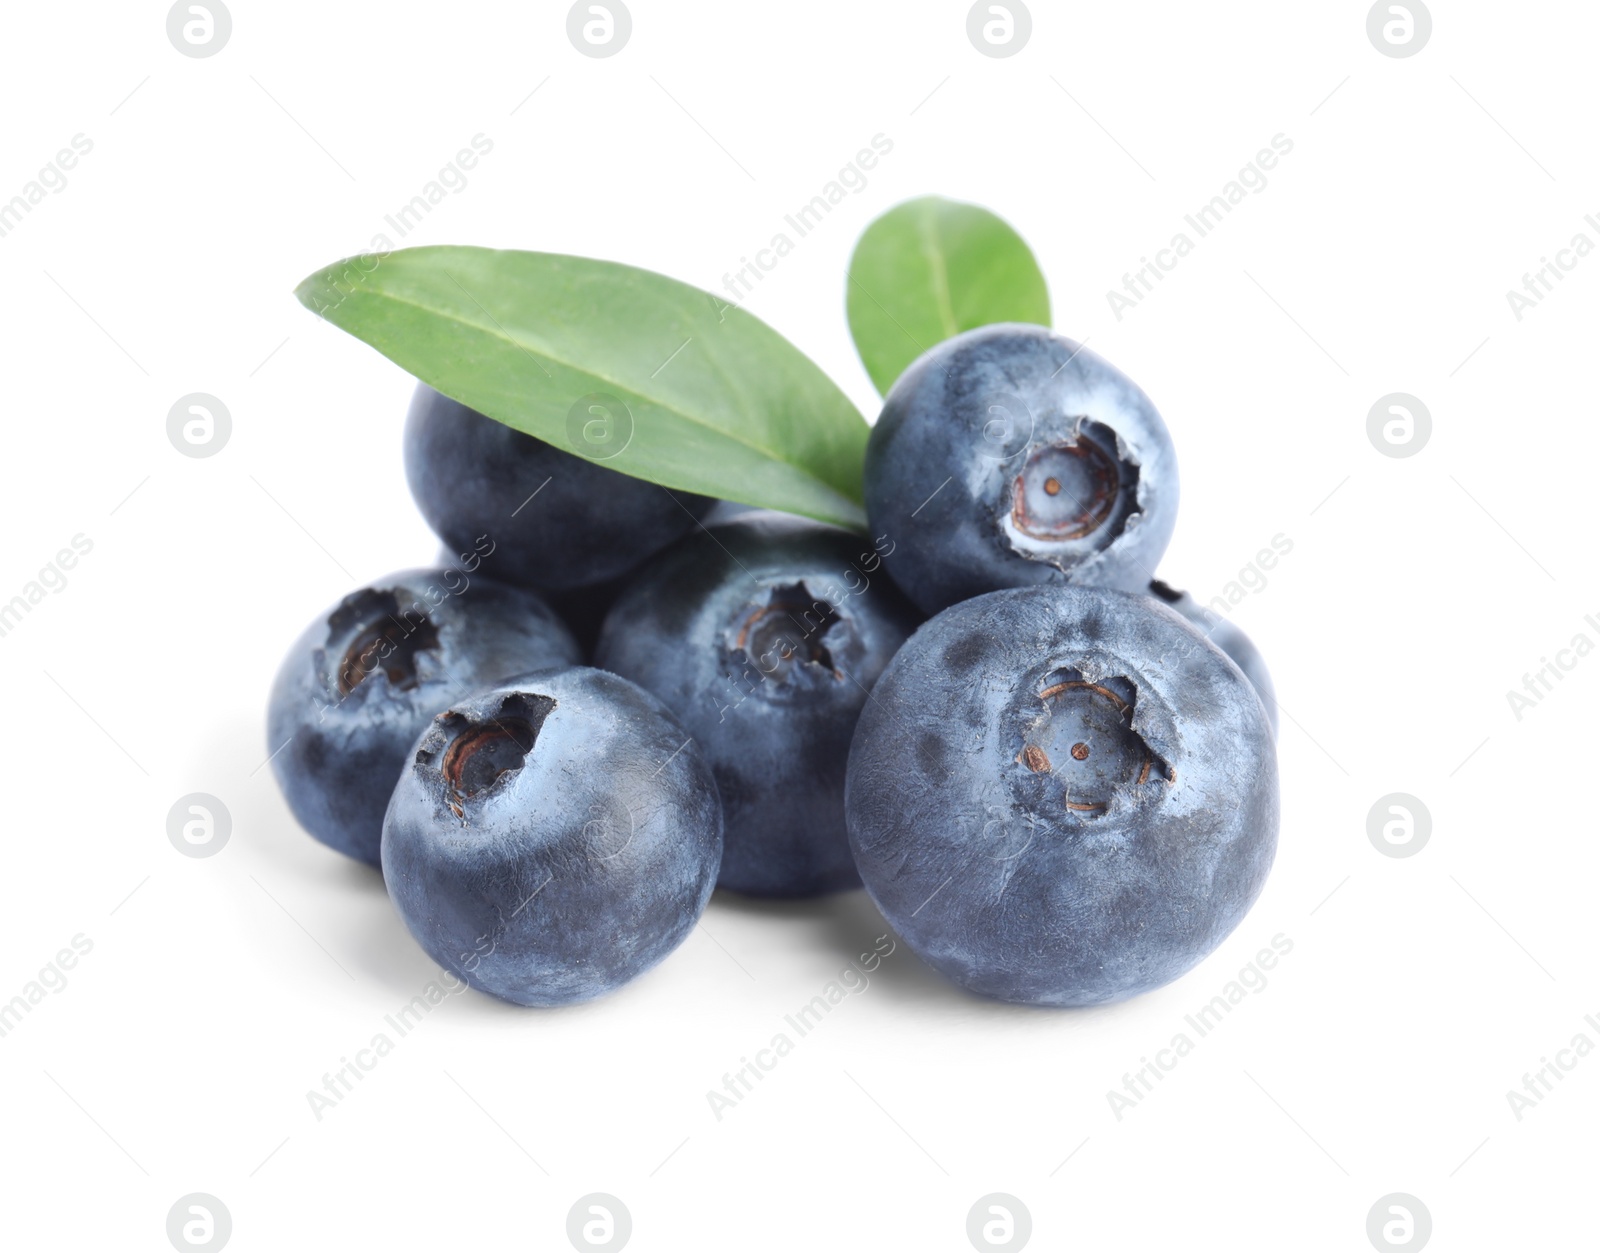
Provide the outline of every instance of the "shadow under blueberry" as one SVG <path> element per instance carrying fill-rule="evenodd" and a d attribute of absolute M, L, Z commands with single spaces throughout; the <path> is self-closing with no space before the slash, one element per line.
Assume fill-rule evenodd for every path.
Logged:
<path fill-rule="evenodd" d="M 344 901 L 340 921 L 332 927 L 298 907 L 299 919 L 354 977 L 398 1009 L 436 984 L 446 993 L 442 1005 L 452 1019 L 533 1024 L 548 1014 L 602 1013 L 645 980 L 671 974 L 672 956 L 634 983 L 598 999 L 569 1006 L 531 1010 L 468 988 L 452 991 L 464 981 L 440 969 L 416 943 L 390 901 L 380 871 L 323 846 L 299 826 L 285 804 L 268 769 L 261 769 L 241 788 L 223 796 L 233 812 L 235 847 L 223 852 L 248 858 L 245 874 L 255 873 L 290 908 L 312 896 Z M 1079 1019 L 1098 1010 L 1057 1011 L 1010 1005 L 977 996 L 944 979 L 896 936 L 866 891 L 860 888 L 802 900 L 775 900 L 716 890 L 705 918 L 715 933 L 718 917 L 754 918 L 784 937 L 783 943 L 828 957 L 826 965 L 840 969 L 861 963 L 878 946 L 894 945 L 865 976 L 871 980 L 867 995 L 897 1005 L 963 1013 L 978 1005 L 995 1015 Z M 236 723 L 208 741 L 219 745 L 191 766 L 195 778 L 202 780 L 236 775 L 238 743 L 260 739 L 259 725 Z M 262 936 L 274 946 L 290 943 L 279 929 Z"/>
<path fill-rule="evenodd" d="M 717 915 L 757 918 L 763 927 L 785 929 L 789 942 L 818 953 L 831 952 L 839 969 L 853 965 L 862 970 L 863 958 L 877 950 L 880 955 L 873 969 L 864 972 L 871 982 L 869 994 L 884 996 L 896 1003 L 941 1008 L 979 1000 L 948 981 L 920 960 L 891 928 L 866 891 L 860 888 L 801 900 L 779 900 L 741 895 L 718 888 L 706 916 L 715 928 Z M 892 942 L 892 951 L 882 952 Z"/>

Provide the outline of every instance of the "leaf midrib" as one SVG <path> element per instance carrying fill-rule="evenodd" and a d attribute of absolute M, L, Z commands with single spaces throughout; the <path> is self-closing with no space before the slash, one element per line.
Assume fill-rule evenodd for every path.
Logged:
<path fill-rule="evenodd" d="M 707 430 L 768 460 L 784 466 L 858 508 L 860 503 L 832 484 L 789 460 L 777 449 L 758 444 L 696 417 L 683 409 L 656 397 L 632 384 L 626 384 L 595 369 L 564 360 L 552 352 L 531 347 L 497 328 L 492 328 L 452 311 L 434 307 L 384 291 L 353 294 L 354 298 L 387 301 L 435 315 L 447 317 L 463 325 L 568 369 L 591 376 L 673 414 L 691 425 Z M 725 367 L 719 365 L 719 372 L 727 379 Z"/>
<path fill-rule="evenodd" d="M 945 330 L 944 338 L 951 338 L 960 332 L 950 298 L 948 274 L 943 253 L 940 249 L 937 228 L 937 206 L 929 203 L 919 215 L 919 233 L 923 246 L 923 252 L 930 265 L 934 288 L 935 304 Z"/>

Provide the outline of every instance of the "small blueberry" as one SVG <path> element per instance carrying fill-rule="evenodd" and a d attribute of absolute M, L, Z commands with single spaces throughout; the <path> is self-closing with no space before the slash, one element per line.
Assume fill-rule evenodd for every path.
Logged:
<path fill-rule="evenodd" d="M 865 466 L 865 496 L 872 534 L 893 543 L 887 559 L 891 574 L 910 598 L 929 614 L 984 592 L 1010 586 L 1084 584 L 1144 589 L 1174 530 L 1178 498 L 1177 466 L 1170 438 L 1160 415 L 1142 391 L 1111 365 L 1074 342 L 1038 325 L 995 324 L 963 333 L 922 354 L 893 385 L 870 437 Z"/>
<path fill-rule="evenodd" d="M 673 709 L 703 748 L 717 779 L 726 814 L 726 846 L 719 886 L 756 896 L 804 897 L 858 885 L 843 820 L 845 769 L 854 726 L 875 681 L 919 618 L 885 575 L 873 544 L 842 530 L 785 515 L 758 513 L 700 531 L 657 560 L 622 596 L 606 618 L 596 662 L 641 684 Z"/>
<path fill-rule="evenodd" d="M 693 528 L 714 501 L 668 489 L 573 455 L 497 421 L 420 384 L 409 411 L 404 438 L 404 463 L 412 494 L 423 516 L 447 548 L 459 553 L 482 552 L 485 572 L 502 581 L 549 590 L 568 590 L 602 583 L 624 574 Z"/>
<path fill-rule="evenodd" d="M 382 865 L 391 898 L 411 933 L 434 960 L 483 992 L 523 1005 L 552 1006 L 582 1001 L 609 992 L 658 963 L 688 936 L 713 892 L 722 849 L 722 815 L 714 779 L 696 743 L 658 700 L 617 675 L 582 667 L 529 674 L 461 702 L 436 717 L 410 750 L 383 824 Z"/>

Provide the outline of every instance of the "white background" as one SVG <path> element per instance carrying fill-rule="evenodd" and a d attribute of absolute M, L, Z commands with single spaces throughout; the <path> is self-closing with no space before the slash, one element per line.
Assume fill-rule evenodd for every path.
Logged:
<path fill-rule="evenodd" d="M 11 197 L 80 132 L 94 149 L 0 244 L 5 409 L 3 601 L 81 533 L 94 549 L 0 644 L 9 822 L 0 898 L 0 1000 L 20 992 L 78 934 L 94 948 L 0 1043 L 0 1165 L 8 1248 L 162 1249 L 172 1202 L 198 1190 L 227 1205 L 235 1248 L 564 1248 L 567 1210 L 590 1191 L 618 1196 L 633 1215 L 632 1249 L 964 1249 L 972 1203 L 1004 1191 L 1030 1210 L 1035 1248 L 1367 1249 L 1367 1212 L 1392 1191 L 1424 1202 L 1438 1250 L 1575 1247 L 1591 1242 L 1600 1053 L 1586 1057 L 1519 1121 L 1505 1095 L 1600 1016 L 1593 709 L 1600 658 L 1586 658 L 1519 721 L 1505 697 L 1600 613 L 1594 566 L 1596 258 L 1517 321 L 1505 296 L 1599 211 L 1593 5 L 1434 3 L 1432 40 L 1406 60 L 1374 50 L 1363 3 L 1034 4 L 1032 40 L 1007 60 L 978 55 L 960 3 L 633 3 L 632 41 L 609 60 L 577 53 L 560 3 L 234 3 L 230 43 L 207 60 L 174 51 L 161 4 L 9 5 L 0 62 L 0 201 Z M 1031 242 L 1050 281 L 1055 322 L 1135 377 L 1163 409 L 1179 451 L 1185 499 L 1162 575 L 1210 600 L 1280 532 L 1294 548 L 1233 614 L 1269 657 L 1282 701 L 1283 832 L 1273 878 L 1237 934 L 1186 979 L 1131 1003 L 1091 1012 L 1037 1012 L 968 998 L 900 949 L 719 1122 L 705 1096 L 885 929 L 864 893 L 775 909 L 719 898 L 679 953 L 608 1000 L 561 1012 L 519 1011 L 471 993 L 445 1003 L 318 1122 L 305 1097 L 437 974 L 393 915 L 378 878 L 302 834 L 263 769 L 265 693 L 283 651 L 310 618 L 358 584 L 435 554 L 401 477 L 399 430 L 411 383 L 384 358 L 304 311 L 289 293 L 312 269 L 358 250 L 477 133 L 494 150 L 405 243 L 472 243 L 607 256 L 714 289 L 880 131 L 894 151 L 763 283 L 749 306 L 819 361 L 871 416 L 877 405 L 843 320 L 844 267 L 860 229 L 900 199 L 933 191 L 995 208 Z M 1280 132 L 1295 145 L 1269 179 L 1120 322 L 1105 296 Z M 1120 1120 L 1106 1098 L 1280 932 L 1294 949 L 1247 1000 Z M 1388 392 L 1414 393 L 1433 413 L 1432 439 L 1409 459 L 1381 456 L 1367 437 L 1367 411 Z M 181 457 L 165 435 L 172 402 L 200 390 L 227 403 L 234 432 L 216 457 Z M 167 841 L 167 810 L 196 790 L 225 802 L 234 833 L 218 856 L 186 859 Z M 1433 816 L 1430 843 L 1401 860 L 1368 842 L 1367 812 L 1387 792 L 1414 794 Z"/>

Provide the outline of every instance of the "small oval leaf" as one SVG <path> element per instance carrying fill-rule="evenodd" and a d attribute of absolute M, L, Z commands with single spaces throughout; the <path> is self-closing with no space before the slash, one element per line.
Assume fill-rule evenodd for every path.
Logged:
<path fill-rule="evenodd" d="M 847 309 L 850 328 L 861 359 L 878 390 L 885 395 L 906 366 L 928 348 L 963 331 L 998 322 L 1051 323 L 1046 283 L 1027 244 L 1004 220 L 978 206 L 929 195 L 897 206 L 870 223 L 857 244 L 849 267 Z"/>
<path fill-rule="evenodd" d="M 869 427 L 853 404 L 815 364 L 767 324 L 695 287 L 631 266 L 564 255 L 437 245 L 350 258 L 309 276 L 294 293 L 307 308 L 372 346 L 428 385 L 489 416 L 581 457 L 672 488 L 790 512 L 862 530 L 861 473 Z"/>

